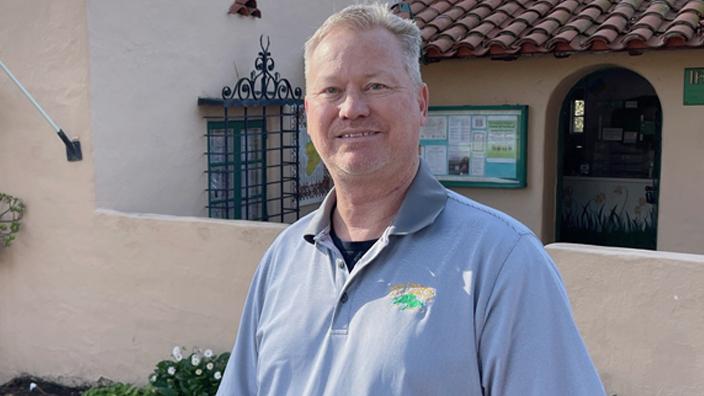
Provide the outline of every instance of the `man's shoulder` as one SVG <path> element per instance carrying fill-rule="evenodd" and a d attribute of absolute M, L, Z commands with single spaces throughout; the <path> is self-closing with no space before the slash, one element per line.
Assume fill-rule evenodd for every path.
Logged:
<path fill-rule="evenodd" d="M 471 222 L 480 225 L 485 232 L 494 231 L 504 233 L 512 233 L 516 235 L 533 234 L 529 228 L 509 215 L 501 211 L 475 201 L 467 197 L 448 189 L 445 214 L 453 221 L 462 223 Z"/>

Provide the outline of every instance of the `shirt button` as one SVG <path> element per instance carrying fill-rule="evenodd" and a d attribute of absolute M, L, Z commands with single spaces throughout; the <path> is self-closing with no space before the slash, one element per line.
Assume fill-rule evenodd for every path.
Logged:
<path fill-rule="evenodd" d="M 346 292 L 344 293 L 343 294 L 340 299 L 340 302 L 344 304 L 345 303 L 347 302 L 348 298 L 348 296 Z"/>
<path fill-rule="evenodd" d="M 338 268 L 343 269 L 345 265 L 344 260 L 340 259 L 337 259 L 336 261 Z"/>

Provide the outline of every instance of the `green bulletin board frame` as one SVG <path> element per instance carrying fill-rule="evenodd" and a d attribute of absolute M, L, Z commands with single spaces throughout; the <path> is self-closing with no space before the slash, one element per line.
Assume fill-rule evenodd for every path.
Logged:
<path fill-rule="evenodd" d="M 432 172 L 443 185 L 452 187 L 526 188 L 526 145 L 528 106 L 522 105 L 513 106 L 447 106 L 430 108 L 426 124 L 420 131 L 420 154 L 430 167 Z"/>

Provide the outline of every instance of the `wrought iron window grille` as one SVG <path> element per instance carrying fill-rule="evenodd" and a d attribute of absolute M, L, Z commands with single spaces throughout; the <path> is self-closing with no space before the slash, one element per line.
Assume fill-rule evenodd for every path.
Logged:
<path fill-rule="evenodd" d="M 226 86 L 221 90 L 222 98 L 199 98 L 197 104 L 222 107 L 222 116 L 205 116 L 208 126 L 206 135 L 208 164 L 207 175 L 208 216 L 214 218 L 290 222 L 296 221 L 300 217 L 299 192 L 299 138 L 303 109 L 303 99 L 301 87 L 293 88 L 289 81 L 273 70 L 275 63 L 269 51 L 270 41 L 267 37 L 265 46 L 263 35 L 260 39 L 261 49 L 249 77 L 240 78 L 233 87 Z"/>

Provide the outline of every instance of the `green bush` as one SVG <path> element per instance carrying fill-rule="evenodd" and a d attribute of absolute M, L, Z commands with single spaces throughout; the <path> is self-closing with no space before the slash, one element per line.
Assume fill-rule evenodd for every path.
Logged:
<path fill-rule="evenodd" d="M 82 392 L 80 396 L 149 396 L 153 394 L 149 387 L 136 387 L 128 383 L 116 383 L 108 386 L 96 387 L 92 387 Z"/>
<path fill-rule="evenodd" d="M 15 238 L 15 234 L 19 231 L 20 223 L 25 207 L 23 203 L 17 198 L 7 194 L 0 193 L 0 246 L 9 247 Z"/>
<path fill-rule="evenodd" d="M 155 392 L 162 396 L 214 396 L 220 383 L 226 365 L 230 355 L 228 352 L 216 356 L 209 348 L 202 352 L 196 348 L 188 357 L 184 357 L 185 348 L 175 347 L 172 352 L 173 360 L 164 360 L 158 363 L 149 380 Z"/>

